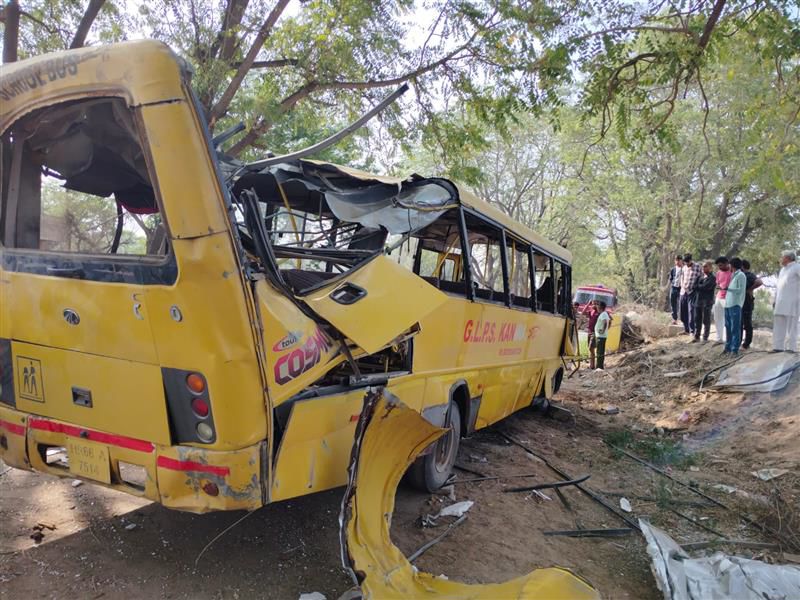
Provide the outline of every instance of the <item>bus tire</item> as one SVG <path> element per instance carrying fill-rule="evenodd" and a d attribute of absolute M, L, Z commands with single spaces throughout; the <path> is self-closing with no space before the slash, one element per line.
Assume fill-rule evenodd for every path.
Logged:
<path fill-rule="evenodd" d="M 414 487 L 424 492 L 433 492 L 441 488 L 450 479 L 457 456 L 461 435 L 461 417 L 459 408 L 456 402 L 450 401 L 447 413 L 447 422 L 445 426 L 449 428 L 449 432 L 437 440 L 432 451 L 418 459 L 412 464 L 407 473 L 408 482 Z"/>

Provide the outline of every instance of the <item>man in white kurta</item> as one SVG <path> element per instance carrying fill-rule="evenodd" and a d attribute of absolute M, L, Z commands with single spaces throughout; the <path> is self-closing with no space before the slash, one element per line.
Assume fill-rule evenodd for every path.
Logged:
<path fill-rule="evenodd" d="M 797 353 L 798 329 L 798 320 L 800 316 L 800 265 L 794 252 L 785 250 L 782 254 L 781 261 L 782 267 L 778 279 L 774 309 L 773 342 L 773 349 L 778 352 L 786 350 Z"/>

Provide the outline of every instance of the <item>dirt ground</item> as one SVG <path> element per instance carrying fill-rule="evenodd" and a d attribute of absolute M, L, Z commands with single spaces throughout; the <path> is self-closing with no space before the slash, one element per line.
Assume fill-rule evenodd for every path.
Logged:
<path fill-rule="evenodd" d="M 535 494 L 506 492 L 509 487 L 560 480 L 543 462 L 503 437 L 511 436 L 574 477 L 591 475 L 585 486 L 602 495 L 618 512 L 621 495 L 632 503 L 631 519 L 643 517 L 668 531 L 679 543 L 725 539 L 776 542 L 775 536 L 743 524 L 738 515 L 745 514 L 778 531 L 786 543 L 798 543 L 800 504 L 800 376 L 796 373 L 786 390 L 771 394 L 722 394 L 697 391 L 701 374 L 724 362 L 717 346 L 688 344 L 685 337 L 658 340 L 636 351 L 609 358 L 606 372 L 577 371 L 565 384 L 556 400 L 574 414 L 558 420 L 528 409 L 463 441 L 452 496 L 422 494 L 400 486 L 392 527 L 393 540 L 408 555 L 447 526 L 421 528 L 420 516 L 435 513 L 454 499 L 475 501 L 466 521 L 416 562 L 420 569 L 468 582 L 498 582 L 540 567 L 557 565 L 569 568 L 595 585 L 606 599 L 659 599 L 643 542 L 635 531 L 620 537 L 590 539 L 545 535 L 544 531 L 627 527 L 621 518 L 572 488 Z M 246 517 L 246 513 L 185 514 L 88 484 L 73 487 L 70 481 L 9 469 L 0 463 L 0 598 L 297 598 L 303 592 L 320 592 L 332 600 L 352 586 L 339 560 L 338 517 L 341 489 L 266 507 Z M 610 449 L 604 441 L 625 445 L 627 450 L 663 464 L 668 473 L 725 503 L 731 510 L 723 510 L 644 466 Z M 777 562 L 783 559 L 780 551 L 723 546 L 726 551 Z M 772 467 L 788 471 L 767 483 L 753 476 L 750 471 Z M 470 482 L 479 476 L 523 474 L 531 477 Z M 30 538 L 37 524 L 47 525 L 41 544 Z M 685 369 L 691 372 L 678 380 L 663 374 Z M 612 405 L 620 411 L 613 415 L 600 412 Z M 232 525 L 227 531 L 200 555 L 209 542 Z"/>

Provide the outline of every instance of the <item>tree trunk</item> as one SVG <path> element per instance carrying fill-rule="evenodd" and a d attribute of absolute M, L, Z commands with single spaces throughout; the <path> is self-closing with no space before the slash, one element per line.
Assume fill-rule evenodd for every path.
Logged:
<path fill-rule="evenodd" d="M 98 14 L 106 0 L 90 0 L 89 4 L 86 9 L 83 15 L 70 45 L 70 49 L 80 48 L 84 46 L 88 34 Z"/>
<path fill-rule="evenodd" d="M 274 26 L 288 4 L 290 0 L 278 0 L 276 4 L 262 25 L 244 59 L 237 69 L 236 73 L 218 101 L 211 111 L 209 124 L 212 128 L 217 121 L 226 114 L 230 104 L 261 49 L 271 33 Z"/>
<path fill-rule="evenodd" d="M 19 24 L 20 10 L 17 0 L 9 0 L 4 9 L 4 19 L 5 23 L 3 49 L 3 63 L 5 64 L 17 61 L 18 57 L 18 46 Z"/>

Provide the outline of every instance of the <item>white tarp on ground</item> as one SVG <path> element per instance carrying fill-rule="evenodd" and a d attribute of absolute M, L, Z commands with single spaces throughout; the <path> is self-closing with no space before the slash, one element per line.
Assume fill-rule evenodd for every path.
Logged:
<path fill-rule="evenodd" d="M 729 391 L 760 392 L 767 392 L 779 390 L 786 386 L 794 370 L 800 370 L 800 356 L 792 353 L 769 353 L 757 355 L 753 358 L 747 357 L 738 361 L 721 372 L 718 379 L 710 388 L 715 389 L 723 388 Z"/>
<path fill-rule="evenodd" d="M 665 600 L 795 600 L 800 598 L 800 567 L 785 565 L 774 565 L 754 560 L 746 559 L 717 552 L 708 557 L 692 558 L 671 538 L 663 531 L 640 519 L 639 523 L 647 544 L 647 549 L 652 559 L 652 567 L 658 587 L 664 595 Z"/>

